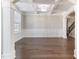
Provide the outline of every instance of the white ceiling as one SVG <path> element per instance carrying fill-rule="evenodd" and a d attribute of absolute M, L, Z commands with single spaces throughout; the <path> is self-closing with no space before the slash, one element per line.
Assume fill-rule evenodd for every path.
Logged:
<path fill-rule="evenodd" d="M 33 0 L 34 3 L 45 4 L 54 4 L 56 0 Z M 57 0 L 57 1 L 58 1 L 59 0 Z"/>
<path fill-rule="evenodd" d="M 62 3 L 61 1 L 61 3 L 55 6 L 54 11 L 51 12 L 53 13 L 57 13 L 69 10 L 71 8 L 73 8 L 74 4 L 70 2 L 68 2 Z"/>
<path fill-rule="evenodd" d="M 74 3 L 71 2 L 71 0 L 67 1 L 69 0 L 17 0 L 15 1 L 14 2 L 15 6 L 19 8 L 21 11 L 28 13 L 39 13 L 37 12 L 42 13 L 41 10 L 39 12 L 38 9 L 37 4 L 48 4 L 46 5 L 50 4 L 51 6 L 51 7 L 50 7 L 48 12 L 45 13 L 51 13 L 49 12 L 53 13 L 57 12 L 55 13 L 59 12 L 63 12 L 67 10 L 72 7 L 73 7 Z M 53 5 L 55 6 L 53 8 L 52 5 Z"/>
<path fill-rule="evenodd" d="M 25 2 L 17 2 L 16 5 L 21 11 L 27 11 L 25 12 L 35 11 L 35 7 L 34 9 L 33 4 Z"/>

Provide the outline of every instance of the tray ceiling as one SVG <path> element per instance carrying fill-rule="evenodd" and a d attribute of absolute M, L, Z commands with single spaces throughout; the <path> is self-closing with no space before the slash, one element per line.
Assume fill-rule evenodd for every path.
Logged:
<path fill-rule="evenodd" d="M 55 12 L 53 13 L 57 12 L 55 13 L 59 12 L 63 12 L 74 6 L 74 3 L 71 2 L 67 0 L 18 0 L 14 1 L 15 6 L 21 10 L 22 11 L 28 13 L 32 13 L 30 12 L 35 13 L 52 13 Z"/>

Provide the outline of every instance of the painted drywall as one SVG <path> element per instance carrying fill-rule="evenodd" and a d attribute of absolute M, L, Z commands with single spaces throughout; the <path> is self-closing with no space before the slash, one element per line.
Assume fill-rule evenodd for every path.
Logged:
<path fill-rule="evenodd" d="M 22 27 L 22 20 L 21 22 L 22 18 L 22 14 L 12 3 L 11 10 L 11 17 L 10 15 L 11 19 L 11 32 L 13 41 L 15 42 L 21 39 L 22 37 L 23 39 L 22 34 L 22 29 L 21 31 Z"/>
<path fill-rule="evenodd" d="M 62 27 L 62 22 L 63 24 L 62 17 L 63 16 L 55 15 L 56 16 L 51 15 L 47 16 L 49 15 L 27 15 L 25 21 L 24 20 L 25 24 L 24 22 L 25 29 L 61 29 Z"/>
<path fill-rule="evenodd" d="M 34 14 L 36 15 L 26 15 L 22 18 L 24 18 L 23 21 L 23 33 L 24 37 L 63 37 L 65 34 L 65 32 L 63 36 L 63 29 L 64 31 L 63 26 L 63 16 L 61 15 L 40 15 Z"/>

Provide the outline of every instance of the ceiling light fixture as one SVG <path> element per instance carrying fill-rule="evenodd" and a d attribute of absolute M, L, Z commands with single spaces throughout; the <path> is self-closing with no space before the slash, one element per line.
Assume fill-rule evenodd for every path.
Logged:
<path fill-rule="evenodd" d="M 45 12 L 48 11 L 48 10 L 50 6 L 50 4 L 37 4 L 38 10 L 41 11 Z"/>

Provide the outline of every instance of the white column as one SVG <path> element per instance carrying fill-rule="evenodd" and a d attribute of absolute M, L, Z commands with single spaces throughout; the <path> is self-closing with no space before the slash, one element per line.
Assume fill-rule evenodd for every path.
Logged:
<path fill-rule="evenodd" d="M 14 59 L 15 57 L 15 51 L 14 42 L 12 36 L 11 23 L 11 15 L 10 11 L 11 13 L 10 5 L 10 1 L 8 0 L 2 0 L 2 15 L 3 29 L 3 33 L 2 46 L 3 44 L 2 51 L 2 59 Z"/>
<path fill-rule="evenodd" d="M 66 36 L 67 32 L 67 21 L 66 16 L 63 12 L 63 35 L 62 33 L 63 37 L 63 38 L 67 38 L 67 34 Z"/>

